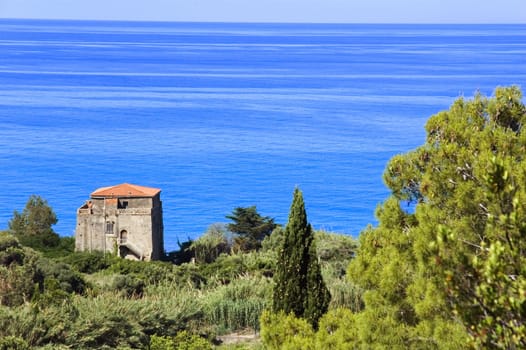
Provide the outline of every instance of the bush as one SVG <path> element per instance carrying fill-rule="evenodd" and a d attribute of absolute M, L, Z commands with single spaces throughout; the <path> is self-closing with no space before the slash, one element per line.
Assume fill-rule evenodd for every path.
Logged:
<path fill-rule="evenodd" d="M 264 309 L 270 306 L 271 302 L 271 297 L 272 285 L 269 279 L 257 277 L 243 277 L 233 280 L 230 284 L 217 287 L 203 298 L 203 307 L 205 314 L 205 319 L 209 324 L 217 326 L 222 333 L 250 328 L 255 330 L 259 330 L 259 318 Z"/>
<path fill-rule="evenodd" d="M 284 238 L 284 228 L 280 226 L 278 226 L 273 230 L 271 234 L 265 237 L 262 242 L 262 250 L 268 252 L 272 252 L 276 253 L 276 259 L 277 257 L 277 253 L 281 248 L 283 244 Z"/>
<path fill-rule="evenodd" d="M 245 273 L 247 270 L 244 259 L 244 255 L 240 254 L 230 255 L 222 254 L 212 263 L 200 266 L 200 270 L 202 274 L 205 278 L 209 279 L 213 278 L 221 280 L 225 284 Z"/>
<path fill-rule="evenodd" d="M 0 350 L 29 350 L 30 348 L 27 342 L 23 339 L 19 337 L 11 336 L 6 336 L 8 337 L 4 337 L 0 338 Z"/>
<path fill-rule="evenodd" d="M 76 252 L 69 255 L 63 259 L 64 262 L 70 265 L 78 271 L 83 273 L 91 274 L 109 268 L 118 258 L 109 254 L 105 254 L 101 252 Z"/>
<path fill-rule="evenodd" d="M 58 306 L 65 302 L 68 302 L 71 298 L 71 294 L 63 290 L 58 280 L 54 278 L 46 278 L 44 282 L 44 290 L 42 293 L 40 290 L 35 293 L 32 300 L 32 304 L 39 309 L 43 309 L 48 307 L 54 305 Z"/>
<path fill-rule="evenodd" d="M 68 293 L 74 293 L 81 294 L 85 292 L 87 285 L 85 281 L 81 275 L 77 272 L 71 269 L 71 266 L 65 263 L 60 262 L 56 263 L 49 259 L 43 258 L 39 263 L 39 267 L 43 273 L 46 279 L 52 278 L 58 281 L 60 288 L 64 291 Z"/>
<path fill-rule="evenodd" d="M 9 248 L 20 248 L 20 244 L 16 237 L 10 234 L 6 231 L 0 231 L 0 252 L 5 251 Z"/>
<path fill-rule="evenodd" d="M 353 258 L 358 247 L 357 241 L 351 236 L 340 234 L 330 233 L 322 231 L 316 231 L 315 236 L 317 247 L 317 253 L 321 261 L 339 261 L 348 262 Z"/>
<path fill-rule="evenodd" d="M 140 261 L 135 261 L 126 259 L 118 258 L 114 262 L 108 269 L 108 272 L 111 272 L 124 275 L 133 274 L 138 278 L 142 280 L 147 284 L 156 284 L 166 280 L 170 280 L 173 276 L 174 267 L 171 263 L 155 261 L 150 262 Z"/>
<path fill-rule="evenodd" d="M 209 341 L 197 335 L 189 333 L 188 331 L 181 331 L 174 337 L 170 337 L 153 335 L 150 339 L 150 350 L 212 350 L 212 346 Z"/>
<path fill-rule="evenodd" d="M 129 298 L 141 298 L 143 295 L 145 284 L 142 280 L 132 275 L 118 275 L 113 279 L 112 289 L 118 291 L 122 295 Z"/>
<path fill-rule="evenodd" d="M 17 306 L 31 299 L 35 291 L 35 285 L 38 284 L 42 289 L 43 283 L 43 276 L 38 264 L 40 257 L 36 252 L 29 248 L 22 247 L 17 245 L 16 241 L 9 238 L 3 237 L 3 244 L 4 250 L 0 252 L 0 286 L 0 305 Z"/>
<path fill-rule="evenodd" d="M 190 287 L 200 289 L 207 283 L 207 279 L 202 275 L 199 267 L 194 264 L 185 263 L 174 268 L 174 272 L 171 278 L 173 282 L 177 283 L 179 285 L 192 286 Z"/>
<path fill-rule="evenodd" d="M 294 350 L 298 349 L 307 350 L 314 350 L 314 332 L 312 326 L 305 319 L 297 318 L 292 314 L 286 315 L 282 312 L 275 314 L 266 310 L 262 313 L 261 320 L 261 337 L 267 350 Z"/>
<path fill-rule="evenodd" d="M 190 249 L 195 253 L 195 261 L 198 263 L 210 263 L 216 260 L 221 254 L 228 253 L 230 250 L 230 246 L 226 234 L 226 228 L 220 224 L 214 224 L 209 227 L 206 233 L 191 244 Z"/>
<path fill-rule="evenodd" d="M 149 350 L 171 350 L 176 349 L 175 346 L 175 342 L 173 338 L 171 337 L 154 335 L 150 337 Z"/>
<path fill-rule="evenodd" d="M 188 331 L 180 331 L 174 339 L 174 342 L 177 350 L 212 350 L 212 346 L 209 341 L 197 335 L 189 333 Z"/>

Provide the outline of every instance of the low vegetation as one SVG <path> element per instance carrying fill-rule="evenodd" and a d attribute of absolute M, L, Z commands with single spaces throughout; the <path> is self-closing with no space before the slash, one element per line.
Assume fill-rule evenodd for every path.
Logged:
<path fill-rule="evenodd" d="M 143 262 L 127 260 L 99 252 L 74 252 L 68 238 L 58 238 L 59 242 L 51 245 L 41 245 L 41 237 L 24 232 L 30 228 L 11 229 L 0 234 L 0 349 L 53 348 L 102 349 L 106 348 L 195 349 L 219 348 L 223 349 L 262 348 L 259 338 L 261 314 L 272 307 L 273 281 L 279 248 L 284 240 L 284 230 L 266 217 L 264 226 L 273 228 L 273 232 L 255 236 L 259 242 L 239 245 L 248 238 L 236 240 L 238 233 L 232 233 L 223 224 L 214 224 L 196 241 L 181 244 L 182 251 L 174 252 L 166 257 L 186 257 L 184 262 Z M 315 236 L 320 243 L 320 262 L 329 286 L 346 284 L 341 259 L 350 258 L 356 248 L 356 241 L 350 237 L 316 231 Z M 23 212 L 31 218 L 33 209 L 55 216 L 43 198 L 32 196 Z M 355 296 L 348 295 L 343 288 L 333 307 L 344 306 Z M 243 213 L 260 217 L 252 206 L 246 210 L 235 209 L 240 223 Z M 236 338 L 235 334 L 244 334 L 237 339 L 250 339 L 242 343 L 232 342 L 222 344 L 223 336 L 230 334 L 229 339 Z M 47 235 L 56 235 L 50 228 L 53 221 L 47 220 L 48 229 L 43 231 Z M 25 237 L 26 246 L 20 243 L 20 236 Z M 14 220 L 20 220 L 21 214 L 15 214 Z"/>

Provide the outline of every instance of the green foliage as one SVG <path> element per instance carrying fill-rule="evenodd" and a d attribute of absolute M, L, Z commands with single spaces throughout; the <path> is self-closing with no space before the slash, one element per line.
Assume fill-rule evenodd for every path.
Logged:
<path fill-rule="evenodd" d="M 66 292 L 62 287 L 58 280 L 54 278 L 46 278 L 44 282 L 44 287 L 42 291 L 40 290 L 36 291 L 32 299 L 32 304 L 38 309 L 43 309 L 52 305 L 57 305 L 57 306 L 70 301 L 71 297 L 71 293 Z"/>
<path fill-rule="evenodd" d="M 101 252 L 76 252 L 69 255 L 62 259 L 62 261 L 70 265 L 75 269 L 80 272 L 90 274 L 109 268 L 112 264 L 116 263 L 120 258 Z"/>
<path fill-rule="evenodd" d="M 19 265 L 23 264 L 23 260 L 24 256 L 23 250 L 18 240 L 12 235 L 5 231 L 0 233 L 0 264 L 4 266 L 9 266 L 14 263 Z"/>
<path fill-rule="evenodd" d="M 75 309 L 71 303 L 53 303 L 41 308 L 27 303 L 20 306 L 14 307 L 0 307 L 0 337 L 14 336 L 22 338 L 28 343 L 31 348 L 51 343 L 62 344 L 66 341 L 67 335 L 77 314 Z"/>
<path fill-rule="evenodd" d="M 277 226 L 272 232 L 272 233 L 264 238 L 262 242 L 262 250 L 269 253 L 275 253 L 277 259 L 277 254 L 281 248 L 283 244 L 284 238 L 284 228 L 281 226 Z"/>
<path fill-rule="evenodd" d="M 127 298 L 141 298 L 144 292 L 145 284 L 142 280 L 132 275 L 118 275 L 114 277 L 112 288 L 113 290 L 117 291 Z"/>
<path fill-rule="evenodd" d="M 143 280 L 146 284 L 154 284 L 166 280 L 170 280 L 175 268 L 172 264 L 164 262 L 154 261 L 149 262 L 128 260 L 128 259 L 117 258 L 112 261 L 111 265 L 107 270 L 108 273 L 115 273 L 123 275 L 127 275 L 132 274 L 139 279 Z"/>
<path fill-rule="evenodd" d="M 6 336 L 8 337 L 4 337 L 0 338 L 0 350 L 29 350 L 30 348 L 26 341 L 23 339 L 19 337 L 11 336 Z"/>
<path fill-rule="evenodd" d="M 198 266 L 194 264 L 185 263 L 174 268 L 174 272 L 172 276 L 171 275 L 171 280 L 175 283 L 182 286 L 190 286 L 193 288 L 199 289 L 207 283 L 207 279 L 202 273 L 202 266 Z"/>
<path fill-rule="evenodd" d="M 488 99 L 479 94 L 472 100 L 457 99 L 450 109 L 430 118 L 426 126 L 427 134 L 426 143 L 412 152 L 394 157 L 387 166 L 384 178 L 393 195 L 376 211 L 380 226 L 366 229 L 360 236 L 360 248 L 348 271 L 350 279 L 364 289 L 365 309 L 356 317 L 360 319 L 358 333 L 359 344 L 366 344 L 374 339 L 377 344 L 392 348 L 465 348 L 469 346 L 480 348 L 526 348 L 526 277 L 525 204 L 526 162 L 524 155 L 526 148 L 526 111 L 518 87 L 496 88 L 494 98 Z M 401 209 L 401 200 L 415 203 L 414 210 L 409 213 Z"/>
<path fill-rule="evenodd" d="M 356 343 L 357 336 L 356 332 L 357 326 L 355 323 L 355 316 L 350 310 L 343 308 L 340 308 L 329 311 L 320 321 L 319 329 L 315 337 L 316 349 L 332 349 L 336 350 L 351 349 L 356 349 L 357 341 Z"/>
<path fill-rule="evenodd" d="M 320 264 L 323 277 L 331 296 L 330 309 L 345 307 L 357 312 L 363 308 L 362 294 L 364 290 L 360 287 L 346 278 L 346 270 L 350 262 L 354 258 L 358 244 L 356 240 L 350 236 L 346 235 L 330 233 L 321 231 L 315 232 L 315 240 L 317 248 L 318 259 Z"/>
<path fill-rule="evenodd" d="M 290 211 L 288 224 L 285 229 L 283 244 L 280 251 L 275 276 L 274 274 L 275 287 L 273 295 L 273 309 L 275 313 L 282 311 L 287 314 L 292 313 L 298 317 L 304 317 L 315 327 L 320 316 L 327 311 L 330 300 L 330 295 L 323 280 L 316 252 L 316 246 L 313 240 L 312 228 L 308 223 L 302 193 L 297 187 L 294 192 L 294 196 Z"/>
<path fill-rule="evenodd" d="M 212 350 L 212 346 L 209 341 L 197 335 L 189 333 L 188 331 L 181 331 L 176 335 L 174 339 L 175 347 L 178 350 Z"/>
<path fill-rule="evenodd" d="M 331 233 L 323 231 L 315 231 L 315 237 L 317 248 L 317 253 L 321 262 L 341 262 L 343 266 L 347 266 L 347 264 L 355 255 L 359 243 L 351 236 Z"/>
<path fill-rule="evenodd" d="M 60 237 L 50 228 L 58 221 L 56 215 L 46 201 L 39 196 L 32 195 L 28 200 L 22 213 L 15 211 L 12 218 L 9 222 L 9 229 L 20 241 L 22 245 L 38 249 L 43 249 L 51 247 L 57 247 L 60 243 Z"/>
<path fill-rule="evenodd" d="M 265 346 L 269 350 L 293 350 L 297 349 L 308 350 L 312 350 L 316 349 L 313 341 L 314 337 L 314 332 L 312 326 L 305 319 L 297 318 L 291 313 L 287 315 L 282 311 L 276 313 L 272 313 L 267 310 L 262 313 L 261 320 L 261 338 Z"/>
<path fill-rule="evenodd" d="M 203 308 L 205 315 L 205 320 L 210 324 L 215 325 L 218 329 L 219 333 L 231 332 L 236 330 L 250 328 L 255 330 L 259 330 L 259 318 L 263 310 L 270 306 L 272 286 L 270 282 L 267 278 L 245 276 L 234 280 L 230 283 L 226 285 L 221 285 L 209 292 L 203 299 Z"/>
<path fill-rule="evenodd" d="M 80 274 L 72 269 L 70 265 L 60 262 L 55 262 L 45 258 L 40 258 L 38 264 L 39 268 L 42 272 L 45 279 L 52 279 L 56 280 L 62 290 L 68 293 L 74 293 L 81 294 L 85 292 L 86 286 L 86 282 Z"/>
<path fill-rule="evenodd" d="M 19 337 L 9 336 L 1 338 L 0 339 L 0 350 L 29 350 L 30 348 L 26 341 L 23 339 Z"/>
<path fill-rule="evenodd" d="M 59 258 L 67 256 L 74 253 L 75 247 L 75 237 L 60 237 L 58 245 L 54 246 L 46 246 L 39 249 L 45 257 L 54 258 Z"/>
<path fill-rule="evenodd" d="M 312 242 L 309 251 L 309 259 L 307 269 L 307 295 L 304 313 L 303 316 L 317 329 L 318 321 L 328 309 L 330 303 L 331 297 L 330 293 L 323 279 L 316 252 L 316 245 Z"/>
<path fill-rule="evenodd" d="M 207 264 L 200 267 L 200 271 L 202 275 L 208 280 L 214 279 L 219 280 L 223 283 L 226 284 L 232 280 L 247 272 L 247 268 L 243 254 L 239 254 L 229 255 L 223 254 L 218 257 L 213 263 Z"/>
<path fill-rule="evenodd" d="M 174 339 L 172 338 L 173 337 L 152 335 L 150 338 L 149 349 L 150 350 L 172 350 L 176 349 Z"/>
<path fill-rule="evenodd" d="M 221 254 L 228 253 L 230 249 L 226 234 L 226 230 L 224 226 L 220 224 L 214 224 L 209 227 L 206 233 L 191 244 L 190 249 L 195 253 L 195 263 L 210 263 L 216 260 Z"/>
<path fill-rule="evenodd" d="M 34 294 L 37 284 L 42 288 L 43 282 L 43 274 L 38 264 L 39 256 L 32 249 L 23 247 L 18 242 L 18 240 L 6 232 L 0 232 L 0 305 L 16 306 L 30 300 Z"/>
<path fill-rule="evenodd" d="M 69 345 L 75 348 L 94 348 L 107 349 L 125 346 L 133 348 L 138 348 L 143 347 L 147 342 L 147 338 L 140 324 L 139 315 L 135 315 L 134 312 L 147 312 L 148 308 L 140 307 L 143 305 L 131 305 L 105 295 L 104 300 L 97 298 L 91 300 L 87 299 L 74 299 L 74 306 L 78 310 L 78 314 L 73 323 L 65 341 Z"/>
<path fill-rule="evenodd" d="M 277 225 L 274 221 L 274 219 L 269 217 L 262 217 L 257 211 L 256 206 L 242 208 L 244 207 L 239 207 L 235 208 L 231 215 L 225 216 L 234 222 L 227 225 L 228 230 L 229 230 L 237 235 L 234 239 L 234 245 L 233 249 L 236 251 L 244 251 L 256 250 L 261 247 L 261 243 L 266 236 L 270 235 Z"/>
<path fill-rule="evenodd" d="M 191 333 L 187 331 L 181 331 L 174 337 L 161 336 L 153 335 L 150 339 L 150 344 L 149 349 L 152 350 L 212 350 L 213 348 L 210 342 L 203 338 L 197 335 Z"/>

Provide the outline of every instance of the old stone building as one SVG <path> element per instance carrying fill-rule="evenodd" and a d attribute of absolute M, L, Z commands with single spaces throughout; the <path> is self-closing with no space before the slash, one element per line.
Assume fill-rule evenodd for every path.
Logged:
<path fill-rule="evenodd" d="M 164 254 L 162 204 L 160 197 L 160 189 L 145 187 L 125 183 L 119 185 L 100 188 L 91 193 L 90 199 L 77 210 L 77 224 L 75 238 L 76 251 L 101 251 L 116 254 L 125 258 L 139 260 L 159 260 Z"/>

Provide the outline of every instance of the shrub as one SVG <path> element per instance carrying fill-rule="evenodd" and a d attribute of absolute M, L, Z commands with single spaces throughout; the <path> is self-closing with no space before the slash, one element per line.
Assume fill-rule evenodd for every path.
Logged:
<path fill-rule="evenodd" d="M 92 274 L 98 271 L 104 270 L 108 268 L 115 262 L 117 258 L 109 254 L 105 254 L 101 252 L 76 252 L 69 255 L 63 259 L 64 262 L 70 265 L 78 271 L 82 273 Z"/>
<path fill-rule="evenodd" d="M 19 337 L 12 336 L 9 336 L 5 337 L 1 337 L 0 340 L 0 350 L 29 350 L 30 348 L 27 342 L 23 339 Z"/>
<path fill-rule="evenodd" d="M 259 318 L 263 310 L 271 305 L 271 295 L 272 285 L 269 279 L 257 277 L 250 277 L 246 276 L 233 280 L 230 284 L 220 286 L 213 290 L 203 298 L 203 307 L 205 314 L 205 319 L 208 323 L 217 326 L 220 332 L 226 332 L 250 328 L 255 330 L 259 330 Z"/>
<path fill-rule="evenodd" d="M 42 273 L 38 265 L 40 257 L 36 252 L 29 248 L 16 246 L 15 241 L 10 240 L 11 244 L 15 244 L 0 252 L 0 261 L 3 261 L 0 265 L 0 305 L 17 306 L 31 299 L 35 291 L 35 285 L 38 284 L 42 289 L 43 279 Z M 4 239 L 4 248 L 8 245 L 6 241 L 10 239 Z"/>
<path fill-rule="evenodd" d="M 141 298 L 143 295 L 145 284 L 142 280 L 132 275 L 118 275 L 113 279 L 112 289 L 118 291 L 122 295 L 129 298 Z"/>
<path fill-rule="evenodd" d="M 153 335 L 150 339 L 150 344 L 149 349 L 153 350 L 212 350 L 212 346 L 209 341 L 197 335 L 189 333 L 188 331 L 181 331 L 174 337 L 161 336 Z"/>
<path fill-rule="evenodd" d="M 207 283 L 207 279 L 202 275 L 199 267 L 194 264 L 185 263 L 174 268 L 174 272 L 172 276 L 171 275 L 171 280 L 179 285 L 191 286 L 193 288 L 200 288 Z"/>
<path fill-rule="evenodd" d="M 171 350 L 175 349 L 175 342 L 173 338 L 172 337 L 162 336 L 153 335 L 150 337 L 149 350 Z"/>
<path fill-rule="evenodd" d="M 6 231 L 0 231 L 0 252 L 5 251 L 9 248 L 20 248 L 20 244 L 16 237 L 10 234 Z"/>
<path fill-rule="evenodd" d="M 212 346 L 209 341 L 197 335 L 189 333 L 188 331 L 181 331 L 175 336 L 174 341 L 177 350 L 212 350 Z"/>
<path fill-rule="evenodd" d="M 200 266 L 200 270 L 202 275 L 209 279 L 213 278 L 221 280 L 225 284 L 245 273 L 247 270 L 244 259 L 244 256 L 241 254 L 230 255 L 222 254 L 212 263 Z"/>
<path fill-rule="evenodd" d="M 57 280 L 59 284 L 61 289 L 68 293 L 74 293 L 81 294 L 85 292 L 87 286 L 85 281 L 81 275 L 77 272 L 71 269 L 71 266 L 65 263 L 60 262 L 56 263 L 48 259 L 44 258 L 39 261 L 39 267 L 43 273 L 46 279 L 51 278 Z"/>
<path fill-rule="evenodd" d="M 190 249 L 195 253 L 195 261 L 198 263 L 210 263 L 216 260 L 221 254 L 229 252 L 230 248 L 226 235 L 226 228 L 220 224 L 214 224 L 209 227 L 206 233 L 191 244 Z"/>
<path fill-rule="evenodd" d="M 170 280 L 173 275 L 174 267 L 171 263 L 155 261 L 150 262 L 136 261 L 126 259 L 118 258 L 114 262 L 108 269 L 108 272 L 112 272 L 124 275 L 133 274 L 138 278 L 143 280 L 147 284 L 154 284 L 162 282 L 160 281 Z"/>
<path fill-rule="evenodd" d="M 312 326 L 305 319 L 297 318 L 292 314 L 286 315 L 282 312 L 275 314 L 267 310 L 262 313 L 261 320 L 261 337 L 267 350 L 294 350 L 298 349 L 307 350 L 314 350 L 314 332 Z"/>

